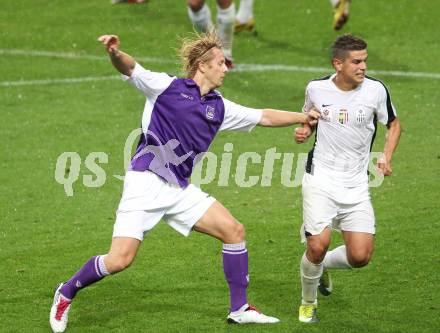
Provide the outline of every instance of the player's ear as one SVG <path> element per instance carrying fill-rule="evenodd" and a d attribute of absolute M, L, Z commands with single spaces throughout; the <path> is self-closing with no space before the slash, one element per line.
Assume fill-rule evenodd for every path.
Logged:
<path fill-rule="evenodd" d="M 206 68 L 207 66 L 206 62 L 200 61 L 198 65 L 198 69 L 201 73 L 205 73 L 206 72 Z"/>
<path fill-rule="evenodd" d="M 332 60 L 332 64 L 336 71 L 341 71 L 342 69 L 343 60 L 337 58 L 333 58 Z"/>

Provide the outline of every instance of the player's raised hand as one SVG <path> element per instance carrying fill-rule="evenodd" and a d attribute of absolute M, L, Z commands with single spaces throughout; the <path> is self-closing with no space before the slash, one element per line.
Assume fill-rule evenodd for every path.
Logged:
<path fill-rule="evenodd" d="M 120 41 L 118 36 L 114 35 L 103 35 L 98 38 L 98 39 L 106 48 L 107 52 L 112 53 L 113 53 L 119 50 Z"/>
<path fill-rule="evenodd" d="M 295 138 L 296 143 L 300 144 L 301 143 L 305 143 L 311 135 L 312 131 L 310 127 L 306 125 L 307 126 L 295 128 L 294 136 Z"/>

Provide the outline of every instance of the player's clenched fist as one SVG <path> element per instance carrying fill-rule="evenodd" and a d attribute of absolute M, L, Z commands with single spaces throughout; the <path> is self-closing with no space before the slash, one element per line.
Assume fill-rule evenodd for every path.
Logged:
<path fill-rule="evenodd" d="M 310 127 L 308 126 L 303 127 L 295 128 L 295 132 L 294 133 L 296 143 L 305 143 L 308 139 L 310 136 L 312 132 Z"/>
<path fill-rule="evenodd" d="M 318 120 L 321 116 L 321 114 L 317 109 L 313 108 L 307 113 L 307 121 L 310 126 L 314 126 L 317 124 Z"/>
<path fill-rule="evenodd" d="M 98 38 L 98 40 L 106 47 L 107 51 L 107 52 L 112 53 L 117 52 L 119 49 L 120 41 L 118 36 L 114 35 L 103 35 Z"/>

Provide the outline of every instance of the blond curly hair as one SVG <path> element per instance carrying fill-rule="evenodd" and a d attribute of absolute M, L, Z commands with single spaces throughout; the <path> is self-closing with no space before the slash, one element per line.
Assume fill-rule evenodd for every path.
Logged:
<path fill-rule="evenodd" d="M 196 33 L 191 37 L 184 38 L 182 41 L 182 45 L 179 51 L 179 55 L 181 59 L 182 63 L 182 70 L 189 78 L 193 78 L 197 72 L 198 66 L 200 62 L 208 62 L 214 58 L 211 51 L 214 48 L 222 49 L 222 42 L 215 30 L 212 30 L 205 33 L 200 34 Z"/>

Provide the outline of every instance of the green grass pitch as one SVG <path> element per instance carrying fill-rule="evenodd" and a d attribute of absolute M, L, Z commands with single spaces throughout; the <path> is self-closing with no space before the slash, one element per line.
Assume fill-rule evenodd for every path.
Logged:
<path fill-rule="evenodd" d="M 251 278 L 249 299 L 264 311 L 281 319 L 281 323 L 271 326 L 228 326 L 225 321 L 228 308 L 228 292 L 221 265 L 221 245 L 217 240 L 195 233 L 187 239 L 161 224 L 148 235 L 133 266 L 126 271 L 80 292 L 72 307 L 68 332 L 270 332 L 394 332 L 440 332 L 440 175 L 440 79 L 438 29 L 439 2 L 427 0 L 353 0 L 350 21 L 343 30 L 365 37 L 369 45 L 369 70 L 388 71 L 374 76 L 387 83 L 404 129 L 393 163 L 394 175 L 372 191 L 377 223 L 376 248 L 372 262 L 365 269 L 333 272 L 335 291 L 331 297 L 319 299 L 319 324 L 308 327 L 297 321 L 297 307 L 300 300 L 299 259 L 304 249 L 298 240 L 301 217 L 300 188 L 283 187 L 280 182 L 281 162 L 276 160 L 271 187 L 236 187 L 232 172 L 229 186 L 219 187 L 215 181 L 202 187 L 225 205 L 246 226 Z M 107 252 L 110 244 L 114 215 L 122 190 L 122 182 L 112 175 L 123 175 L 123 145 L 128 134 L 139 125 L 144 96 L 112 76 L 116 75 L 96 38 L 103 33 L 115 33 L 121 37 L 123 50 L 139 58 L 145 67 L 174 74 L 180 73 L 175 51 L 181 37 L 192 31 L 183 1 L 152 0 L 146 5 L 111 5 L 108 0 L 75 1 L 2 1 L 0 12 L 0 167 L 0 332 L 49 332 L 48 316 L 55 284 L 72 275 L 90 256 Z M 229 73 L 221 90 L 226 97 L 245 105 L 300 111 L 308 80 L 330 73 L 328 47 L 338 34 L 331 30 L 332 12 L 328 0 L 289 1 L 285 0 L 256 0 L 254 8 L 258 34 L 243 33 L 235 38 L 234 55 L 236 64 L 276 64 L 303 68 L 318 67 L 315 71 L 254 71 Z M 220 133 L 210 149 L 220 157 L 225 143 L 234 143 L 233 158 L 246 151 L 255 151 L 262 155 L 273 146 L 281 153 L 305 153 L 312 145 L 293 144 L 292 129 L 258 129 L 250 134 Z M 73 197 L 66 196 L 63 186 L 55 181 L 56 160 L 64 152 L 77 152 L 82 160 L 79 178 L 73 185 Z M 109 162 L 100 164 L 107 177 L 104 186 L 92 188 L 83 185 L 82 176 L 90 174 L 84 162 L 90 152 L 105 152 Z M 380 151 L 383 146 L 384 131 L 381 127 L 373 151 Z M 248 169 L 248 175 L 262 175 L 262 164 L 257 164 Z M 389 71 L 406 72 L 413 76 L 391 75 Z M 333 247 L 341 241 L 334 235 Z M 208 1 L 215 12 L 214 1 Z"/>

